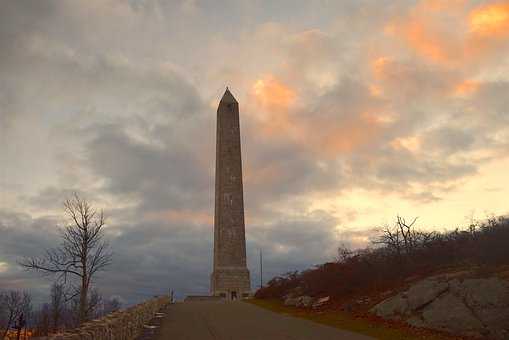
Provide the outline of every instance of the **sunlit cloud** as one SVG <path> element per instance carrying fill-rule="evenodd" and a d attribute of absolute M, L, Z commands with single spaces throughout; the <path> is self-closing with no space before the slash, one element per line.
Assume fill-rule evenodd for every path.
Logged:
<path fill-rule="evenodd" d="M 387 57 L 378 57 L 371 62 L 371 66 L 373 73 L 376 78 L 380 78 L 384 75 L 386 68 L 387 65 L 391 62 L 389 58 Z M 379 90 L 379 88 L 376 89 Z"/>
<path fill-rule="evenodd" d="M 295 92 L 272 75 L 265 75 L 263 78 L 256 80 L 253 86 L 253 92 L 255 97 L 259 104 L 265 108 L 269 108 L 276 111 L 283 110 L 288 110 L 295 102 L 296 98 L 296 94 Z"/>
<path fill-rule="evenodd" d="M 0 273 L 3 273 L 7 271 L 9 267 L 7 263 L 5 262 L 0 262 Z"/>
<path fill-rule="evenodd" d="M 294 136 L 300 133 L 298 122 L 292 114 L 297 98 L 295 91 L 274 76 L 269 74 L 255 81 L 252 86 L 251 93 L 254 100 L 252 109 L 256 114 L 256 118 L 261 126 L 263 133 L 270 136 Z"/>
<path fill-rule="evenodd" d="M 270 267 L 276 272 L 297 269 L 332 258 L 323 245 L 334 251 L 340 241 L 359 246 L 368 245 L 374 227 L 390 222 L 397 213 L 421 217 L 422 224 L 442 228 L 460 225 L 470 209 L 499 214 L 508 213 L 503 197 L 507 196 L 506 174 L 509 139 L 507 108 L 508 1 L 429 0 L 395 2 L 389 6 L 379 1 L 300 2 L 298 6 L 265 6 L 258 2 L 233 2 L 227 7 L 208 6 L 204 1 L 188 1 L 181 6 L 159 1 L 76 1 L 59 4 L 24 1 L 10 2 L 0 10 L 0 50 L 10 51 L 0 61 L 4 91 L 0 91 L 0 125 L 9 126 L 0 133 L 0 159 L 4 176 L 0 176 L 0 224 L 31 226 L 24 218 L 11 224 L 10 212 L 24 212 L 27 220 L 61 215 L 61 199 L 77 187 L 108 215 L 108 236 L 121 253 L 107 281 L 110 292 L 118 289 L 118 280 L 133 280 L 125 288 L 130 301 L 139 292 L 138 281 L 169 282 L 192 293 L 207 292 L 212 234 L 204 231 L 213 224 L 215 113 L 224 88 L 228 85 L 239 102 L 241 124 L 248 251 L 262 247 L 278 256 Z M 16 265 L 13 257 L 54 243 L 35 223 L 31 228 L 12 228 L 0 237 L 0 272 L 10 274 Z M 309 211 L 325 211 L 322 217 L 312 217 Z M 164 271 L 170 259 L 175 270 Z M 335 238 L 336 232 L 343 232 L 344 239 Z M 140 266 L 160 258 L 160 263 Z"/>
<path fill-rule="evenodd" d="M 373 133 L 376 133 L 376 127 L 372 124 L 357 124 L 352 122 L 351 124 L 344 124 L 344 126 L 333 131 L 329 134 L 324 136 L 321 140 L 324 142 L 323 146 L 320 150 L 331 156 L 338 156 L 343 153 L 348 153 L 352 152 L 358 148 L 364 146 L 369 143 L 373 137 Z"/>
<path fill-rule="evenodd" d="M 381 87 L 377 85 L 373 84 L 370 84 L 369 87 L 370 94 L 375 97 L 382 97 L 383 95 L 383 91 Z"/>
<path fill-rule="evenodd" d="M 453 91 L 453 95 L 459 97 L 463 97 L 468 96 L 474 93 L 478 90 L 479 86 L 479 82 L 478 82 L 474 80 L 465 80 L 454 87 Z"/>
<path fill-rule="evenodd" d="M 414 153 L 419 151 L 421 147 L 421 142 L 418 136 L 412 136 L 410 137 L 405 137 L 397 138 L 390 142 L 391 147 L 392 147 L 397 150 L 400 150 L 405 149 L 409 151 Z"/>
<path fill-rule="evenodd" d="M 470 30 L 474 33 L 483 36 L 494 36 L 509 35 L 509 2 L 502 2 L 500 3 L 491 4 L 480 6 L 472 11 L 469 16 Z"/>
<path fill-rule="evenodd" d="M 213 217 L 208 212 L 187 210 L 167 210 L 163 211 L 151 212 L 145 214 L 144 217 L 147 221 L 155 221 L 170 222 L 186 224 L 190 224 L 205 225 L 213 223 Z"/>
<path fill-rule="evenodd" d="M 478 6 L 470 9 L 466 1 L 420 1 L 406 16 L 396 17 L 386 23 L 383 31 L 387 37 L 394 37 L 405 43 L 406 47 L 426 62 L 457 69 L 468 67 L 474 62 L 479 63 L 481 59 L 487 57 L 496 51 L 497 43 L 491 40 L 507 36 L 509 32 L 509 5 L 506 1 Z"/>

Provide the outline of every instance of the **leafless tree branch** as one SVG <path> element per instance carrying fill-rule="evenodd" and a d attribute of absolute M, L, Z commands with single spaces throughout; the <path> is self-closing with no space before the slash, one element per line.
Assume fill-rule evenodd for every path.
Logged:
<path fill-rule="evenodd" d="M 89 312 L 88 297 L 92 281 L 96 274 L 111 264 L 112 256 L 108 243 L 103 240 L 103 230 L 106 222 L 103 211 L 97 212 L 88 202 L 75 194 L 64 202 L 64 210 L 69 222 L 61 231 L 61 244 L 56 248 L 47 250 L 43 257 L 24 258 L 19 264 L 27 269 L 39 272 L 43 274 L 55 275 L 60 282 L 67 283 L 70 276 L 80 281 L 78 292 L 72 295 L 73 297 L 79 295 L 79 315 L 80 323 L 87 320 Z"/>

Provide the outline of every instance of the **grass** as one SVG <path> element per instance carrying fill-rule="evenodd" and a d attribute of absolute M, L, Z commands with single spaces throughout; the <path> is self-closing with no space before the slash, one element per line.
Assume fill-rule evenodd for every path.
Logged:
<path fill-rule="evenodd" d="M 260 299 L 250 299 L 245 302 L 282 314 L 305 319 L 329 326 L 362 334 L 384 340 L 406 340 L 415 339 L 442 340 L 461 339 L 463 338 L 449 336 L 444 334 L 440 334 L 430 331 L 407 327 L 400 325 L 393 325 L 389 323 L 372 321 L 365 318 L 357 317 L 349 313 L 338 311 L 324 311 L 319 313 L 306 309 L 284 306 L 282 302 L 278 300 Z"/>

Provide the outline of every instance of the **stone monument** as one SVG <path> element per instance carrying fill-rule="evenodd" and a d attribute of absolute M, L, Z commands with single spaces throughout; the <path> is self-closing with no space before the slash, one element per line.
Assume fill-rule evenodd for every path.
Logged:
<path fill-rule="evenodd" d="M 243 194 L 241 147 L 239 121 L 239 104 L 227 88 L 219 104 L 217 111 L 216 152 L 215 195 L 214 238 L 214 248 L 213 271 L 211 275 L 211 295 L 223 297 L 228 300 L 234 300 L 250 296 L 250 276 L 246 264 L 246 251 Z"/>

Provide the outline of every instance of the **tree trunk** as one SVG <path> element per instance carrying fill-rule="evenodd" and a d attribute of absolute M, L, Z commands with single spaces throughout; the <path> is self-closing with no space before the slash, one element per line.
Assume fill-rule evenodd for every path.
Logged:
<path fill-rule="evenodd" d="M 86 275 L 83 275 L 82 280 L 80 295 L 79 314 L 79 321 L 80 325 L 86 321 L 87 320 L 88 298 L 88 286 L 87 279 Z"/>
<path fill-rule="evenodd" d="M 12 321 L 13 317 L 12 312 L 10 312 L 10 313 L 7 325 L 6 324 L 6 328 L 2 337 L 2 339 L 5 339 L 8 333 L 11 326 Z"/>

